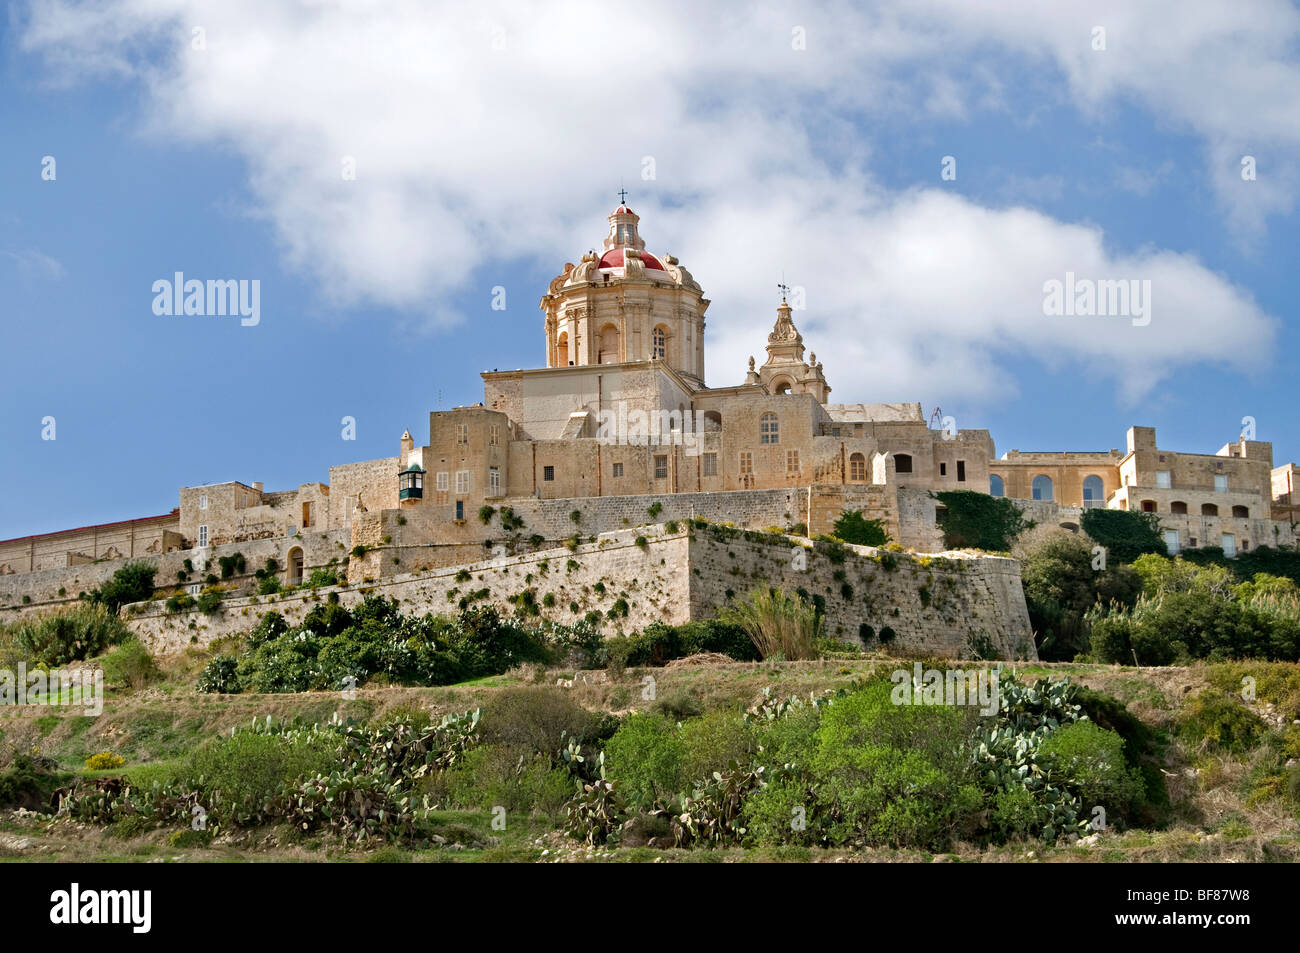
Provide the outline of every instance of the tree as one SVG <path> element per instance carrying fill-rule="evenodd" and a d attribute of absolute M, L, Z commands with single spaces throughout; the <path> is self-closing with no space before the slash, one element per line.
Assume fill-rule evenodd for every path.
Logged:
<path fill-rule="evenodd" d="M 102 604 L 112 613 L 116 614 L 123 605 L 150 599 L 153 593 L 156 567 L 149 563 L 141 561 L 129 562 L 115 572 L 112 578 L 91 592 L 89 597 L 92 602 Z"/>

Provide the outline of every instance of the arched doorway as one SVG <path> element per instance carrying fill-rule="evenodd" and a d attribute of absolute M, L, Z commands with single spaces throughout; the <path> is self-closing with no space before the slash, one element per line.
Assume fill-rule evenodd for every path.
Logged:
<path fill-rule="evenodd" d="M 300 585 L 303 581 L 304 565 L 304 557 L 303 550 L 299 547 L 294 547 L 288 552 L 287 579 L 288 584 L 292 586 Z"/>

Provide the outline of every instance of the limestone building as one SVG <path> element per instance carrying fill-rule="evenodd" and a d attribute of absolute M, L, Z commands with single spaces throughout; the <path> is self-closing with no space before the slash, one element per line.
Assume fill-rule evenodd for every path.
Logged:
<path fill-rule="evenodd" d="M 609 214 L 602 247 L 564 265 L 541 298 L 542 359 L 534 369 L 483 372 L 483 402 L 430 414 L 426 441 L 403 432 L 391 457 L 331 466 L 328 480 L 271 493 L 255 482 L 181 488 L 178 508 L 165 515 L 0 542 L 0 606 L 39 605 L 75 597 L 129 558 L 154 559 L 164 583 L 238 549 L 252 569 L 272 558 L 289 584 L 331 561 L 354 579 L 376 578 L 424 566 L 454 566 L 480 556 L 510 534 L 501 512 L 516 513 L 532 546 L 637 525 L 658 504 L 666 519 L 698 514 L 755 527 L 778 526 L 825 532 L 843 507 L 856 508 L 885 521 L 895 541 L 929 552 L 941 546 L 932 491 L 966 489 L 1020 499 L 1042 517 L 1073 527 L 1084 507 L 1140 509 L 1158 514 L 1171 550 L 1214 545 L 1233 553 L 1264 545 L 1294 545 L 1292 523 L 1300 506 L 1295 465 L 1273 466 L 1271 444 L 1241 439 L 1209 455 L 1159 449 L 1153 428 L 1132 427 L 1124 451 L 1008 452 L 998 459 L 989 431 L 931 427 L 919 403 L 847 404 L 830 402 L 831 384 L 796 326 L 793 309 L 783 297 L 775 311 L 758 361 L 709 373 L 735 382 L 713 387 L 706 382 L 706 298 L 702 286 L 675 257 L 650 250 L 635 211 L 622 203 Z"/>

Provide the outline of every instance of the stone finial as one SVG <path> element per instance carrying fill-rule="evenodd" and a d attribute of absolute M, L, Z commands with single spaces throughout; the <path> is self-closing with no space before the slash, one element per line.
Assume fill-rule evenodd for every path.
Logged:
<path fill-rule="evenodd" d="M 748 359 L 748 370 L 752 373 L 755 369 L 755 358 L 751 355 Z"/>

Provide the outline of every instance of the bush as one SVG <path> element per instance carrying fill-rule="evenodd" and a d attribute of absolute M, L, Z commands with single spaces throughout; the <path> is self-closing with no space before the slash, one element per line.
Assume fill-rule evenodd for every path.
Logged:
<path fill-rule="evenodd" d="M 187 593 L 177 593 L 170 597 L 165 603 L 167 611 L 174 614 L 189 610 L 195 606 L 195 600 Z"/>
<path fill-rule="evenodd" d="M 199 675 L 196 687 L 197 691 L 204 693 L 236 694 L 241 690 L 237 676 L 238 661 L 232 656 L 217 656 L 208 662 Z"/>
<path fill-rule="evenodd" d="M 621 794 L 631 802 L 648 808 L 658 797 L 668 797 L 682 790 L 687 781 L 683 767 L 684 743 L 672 724 L 660 715 L 637 713 L 628 716 L 607 743 L 604 751 L 606 776 L 618 782 Z"/>
<path fill-rule="evenodd" d="M 93 771 L 99 771 L 112 770 L 120 767 L 125 764 L 125 759 L 118 754 L 107 752 L 100 752 L 87 758 L 85 762 L 86 768 Z"/>
<path fill-rule="evenodd" d="M 1176 728 L 1180 740 L 1203 753 L 1244 753 L 1253 749 L 1266 732 L 1265 724 L 1239 701 L 1212 689 L 1207 689 L 1185 706 L 1179 717 Z"/>
<path fill-rule="evenodd" d="M 16 646 L 31 659 L 49 666 L 58 666 L 95 656 L 111 646 L 123 642 L 132 636 L 124 622 L 105 604 L 84 603 L 71 608 L 61 609 L 49 614 L 18 622 L 11 631 Z"/>
<path fill-rule="evenodd" d="M 725 771 L 732 761 L 743 767 L 750 766 L 755 750 L 754 732 L 741 716 L 734 712 L 718 710 L 684 722 L 679 729 L 683 745 L 682 767 L 685 777 L 693 781 L 711 776 L 714 771 Z"/>
<path fill-rule="evenodd" d="M 817 798 L 834 817 L 826 824 L 826 835 L 832 843 L 868 842 L 933 849 L 943 849 L 982 801 L 969 755 L 970 711 L 944 706 L 909 706 L 893 704 L 889 683 L 875 682 L 827 707 L 822 717 L 811 767 L 818 783 Z"/>
<path fill-rule="evenodd" d="M 1084 509 L 1080 526 L 1088 536 L 1106 549 L 1108 560 L 1121 563 L 1131 563 L 1143 554 L 1165 554 L 1167 550 L 1161 534 L 1159 518 L 1156 514 L 1132 510 L 1120 510 L 1105 508 Z"/>
<path fill-rule="evenodd" d="M 821 617 L 814 607 L 798 596 L 771 589 L 759 589 L 750 593 L 747 599 L 721 614 L 722 619 L 745 630 L 763 659 L 778 658 L 790 661 L 816 658 L 815 643 L 821 633 Z"/>
<path fill-rule="evenodd" d="M 1080 796 L 1085 814 L 1089 815 L 1096 806 L 1103 806 L 1109 815 L 1127 815 L 1132 804 L 1144 796 L 1145 784 L 1140 772 L 1130 765 L 1125 756 L 1125 743 L 1119 734 L 1102 728 L 1090 721 L 1081 720 L 1063 726 L 1047 738 L 1040 747 L 1040 757 L 1052 760 L 1065 773 Z"/>
<path fill-rule="evenodd" d="M 0 809 L 23 808 L 29 810 L 48 811 L 53 793 L 68 779 L 67 773 L 52 771 L 45 761 L 22 752 L 16 756 L 7 768 L 0 772 Z"/>
<path fill-rule="evenodd" d="M 299 737 L 246 731 L 241 731 L 197 749 L 185 767 L 189 783 L 203 792 L 210 814 L 220 821 L 242 825 L 260 820 L 266 804 L 284 787 L 300 780 L 338 767 L 340 749 L 336 739 L 324 734 L 312 734 Z"/>
<path fill-rule="evenodd" d="M 834 524 L 833 535 L 847 543 L 879 547 L 884 545 L 890 541 L 883 520 L 865 518 L 860 510 L 844 510 Z"/>
<path fill-rule="evenodd" d="M 161 677 L 161 673 L 153 657 L 146 647 L 137 639 L 132 637 L 111 650 L 103 657 L 102 666 L 106 679 L 110 684 L 122 685 L 133 691 L 140 690 Z"/>
<path fill-rule="evenodd" d="M 196 603 L 197 610 L 206 614 L 212 614 L 219 610 L 223 600 L 222 595 L 219 591 L 206 591 L 201 594 Z"/>
<path fill-rule="evenodd" d="M 580 743 L 592 740 L 599 717 L 578 705 L 565 691 L 552 687 L 521 687 L 502 690 L 484 704 L 479 730 L 483 741 L 533 753 L 552 755 L 564 746 L 567 738 L 576 738 Z"/>
<path fill-rule="evenodd" d="M 116 614 L 122 605 L 151 599 L 153 592 L 156 567 L 144 561 L 129 562 L 115 572 L 110 580 L 90 592 L 90 600 L 104 606 L 111 614 Z"/>

